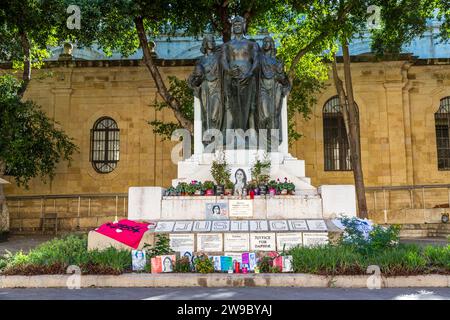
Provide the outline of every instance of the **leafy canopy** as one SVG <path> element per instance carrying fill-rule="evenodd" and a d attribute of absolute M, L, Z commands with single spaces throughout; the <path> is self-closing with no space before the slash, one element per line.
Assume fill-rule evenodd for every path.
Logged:
<path fill-rule="evenodd" d="M 61 160 L 71 161 L 73 153 L 77 151 L 77 147 L 69 137 L 61 130 L 56 127 L 54 122 L 32 101 L 22 101 L 17 92 L 22 84 L 10 75 L 2 75 L 0 81 L 0 175 L 7 169 L 7 174 L 13 176 L 19 186 L 27 186 L 30 179 L 39 176 L 45 181 L 46 177 L 53 178 L 56 167 Z"/>

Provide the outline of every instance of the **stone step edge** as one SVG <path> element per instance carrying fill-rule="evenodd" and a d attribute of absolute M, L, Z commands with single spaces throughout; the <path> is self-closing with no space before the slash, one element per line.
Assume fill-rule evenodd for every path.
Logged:
<path fill-rule="evenodd" d="M 276 274 L 190 274 L 183 273 L 173 274 L 146 274 L 133 273 L 114 276 L 110 275 L 81 275 L 80 288 L 101 287 L 269 287 L 304 287 L 327 288 L 374 288 L 377 284 L 372 275 L 338 276 L 328 276 L 296 273 Z M 0 289 L 15 288 L 67 288 L 77 286 L 77 275 L 48 275 L 26 276 L 4 276 L 0 277 Z M 450 287 L 450 275 L 429 274 L 431 275 L 403 276 L 387 277 L 381 276 L 378 288 L 411 287 Z"/>

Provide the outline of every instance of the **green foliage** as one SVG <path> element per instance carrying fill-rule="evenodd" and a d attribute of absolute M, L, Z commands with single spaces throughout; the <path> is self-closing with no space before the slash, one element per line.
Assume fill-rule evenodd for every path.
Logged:
<path fill-rule="evenodd" d="M 156 234 L 155 239 L 156 237 L 156 240 L 154 246 L 145 243 L 143 248 L 146 252 L 146 255 L 148 259 L 150 259 L 156 256 L 165 255 L 172 253 L 173 251 L 170 246 L 170 240 L 167 234 Z"/>
<path fill-rule="evenodd" d="M 16 79 L 9 75 L 2 75 L 0 79 L 0 151 L 0 170 L 2 163 L 6 168 L 7 174 L 13 176 L 19 186 L 27 186 L 30 179 L 39 176 L 44 180 L 48 177 L 52 178 L 57 165 L 61 160 L 71 161 L 73 153 L 78 150 L 72 139 L 67 136 L 64 132 L 56 127 L 54 122 L 34 103 L 30 101 L 23 102 L 17 94 L 17 90 L 20 86 Z"/>
<path fill-rule="evenodd" d="M 174 268 L 174 272 L 183 273 L 191 272 L 192 270 L 189 258 L 184 256 L 179 259 L 176 260 Z"/>
<path fill-rule="evenodd" d="M 231 174 L 231 172 L 225 159 L 224 158 L 219 160 L 214 160 L 212 163 L 210 172 L 213 178 L 217 185 L 223 185 L 227 182 L 232 180 L 230 180 Z"/>
<path fill-rule="evenodd" d="M 253 165 L 251 169 L 251 175 L 256 184 L 259 185 L 265 184 L 269 180 L 270 174 L 271 161 L 267 157 L 263 160 L 257 159 L 255 163 Z"/>
<path fill-rule="evenodd" d="M 212 260 L 207 255 L 203 254 L 195 258 L 194 261 L 195 270 L 200 273 L 204 274 L 209 273 L 213 273 L 214 271 L 214 264 Z"/>
<path fill-rule="evenodd" d="M 171 95 L 180 102 L 181 107 L 180 110 L 183 115 L 189 120 L 193 121 L 194 115 L 193 103 L 194 101 L 193 91 L 188 85 L 186 80 L 181 80 L 174 76 L 168 76 L 169 83 L 169 87 L 168 89 Z M 177 129 L 181 129 L 183 127 L 177 122 L 166 122 L 159 120 L 155 120 L 147 122 L 153 127 L 153 132 L 161 136 L 163 141 L 166 140 L 170 140 L 173 132 Z M 162 111 L 170 107 L 166 102 L 155 102 L 154 106 L 158 111 Z"/>
<path fill-rule="evenodd" d="M 267 256 L 264 256 L 260 258 L 257 264 L 261 273 L 269 273 L 272 271 L 273 265 L 273 260 L 271 257 Z"/>
<path fill-rule="evenodd" d="M 204 191 L 214 189 L 215 186 L 213 181 L 206 180 L 208 181 L 204 181 L 202 185 L 202 188 Z"/>
<path fill-rule="evenodd" d="M 429 246 L 425 247 L 424 252 L 424 254 L 427 260 L 429 265 L 434 266 L 442 266 L 450 270 L 450 245 L 445 246 L 441 247 L 435 246 Z"/>
<path fill-rule="evenodd" d="M 82 273 L 122 273 L 131 269 L 131 255 L 129 251 L 125 250 L 118 250 L 111 247 L 105 250 L 101 251 L 96 250 L 92 251 L 87 251 L 87 236 L 81 236 L 71 235 L 60 239 L 55 238 L 38 246 L 27 254 L 21 251 L 3 258 L 1 263 L 3 271 L 7 274 L 36 274 L 47 273 L 49 269 L 57 272 L 55 273 L 64 273 L 68 266 L 73 265 L 80 266 Z"/>
<path fill-rule="evenodd" d="M 367 236 L 361 229 L 361 224 L 357 218 L 350 218 L 344 217 L 340 219 L 345 227 L 345 231 L 341 240 L 341 244 L 355 247 L 359 251 L 365 253 L 379 252 L 380 251 L 397 246 L 399 242 L 400 227 L 395 225 L 387 227 L 376 225 L 374 225 L 372 230 Z"/>
<path fill-rule="evenodd" d="M 178 194 L 185 193 L 187 192 L 186 189 L 188 185 L 186 182 L 179 182 L 175 189 Z"/>

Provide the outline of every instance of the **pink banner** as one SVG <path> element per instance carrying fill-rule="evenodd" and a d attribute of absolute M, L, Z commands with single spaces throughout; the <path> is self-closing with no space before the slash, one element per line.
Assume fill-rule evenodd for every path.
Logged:
<path fill-rule="evenodd" d="M 141 223 L 125 219 L 119 221 L 115 223 L 110 222 L 102 225 L 94 230 L 97 232 L 113 239 L 129 246 L 135 249 L 138 248 L 140 242 L 145 232 L 149 230 L 148 228 L 149 224 L 147 223 Z"/>

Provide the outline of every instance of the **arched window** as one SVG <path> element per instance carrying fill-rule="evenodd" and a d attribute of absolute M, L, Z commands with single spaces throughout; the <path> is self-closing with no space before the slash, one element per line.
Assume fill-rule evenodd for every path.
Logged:
<path fill-rule="evenodd" d="M 120 145 L 119 134 L 119 129 L 116 122 L 112 119 L 108 117 L 102 117 L 96 121 L 91 132 L 91 156 L 90 156 L 93 167 L 98 173 L 108 173 L 113 171 L 116 167 L 119 160 L 119 149 Z"/>
<path fill-rule="evenodd" d="M 436 141 L 437 148 L 438 168 L 440 170 L 450 170 L 450 140 L 449 136 L 450 116 L 450 97 L 446 97 L 441 100 L 439 109 L 435 114 L 435 119 Z"/>
<path fill-rule="evenodd" d="M 325 104 L 323 108 L 323 128 L 324 150 L 324 167 L 325 171 L 348 171 L 352 170 L 349 144 L 343 116 L 340 110 L 339 98 L 336 96 L 329 99 Z"/>

